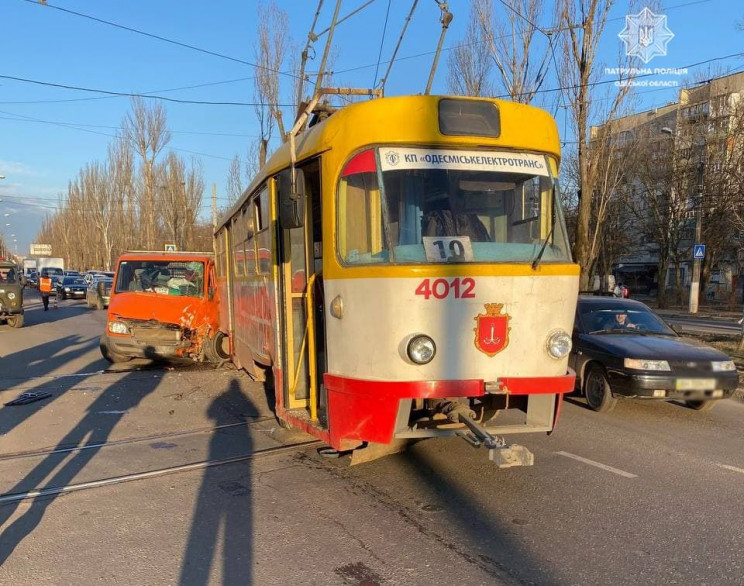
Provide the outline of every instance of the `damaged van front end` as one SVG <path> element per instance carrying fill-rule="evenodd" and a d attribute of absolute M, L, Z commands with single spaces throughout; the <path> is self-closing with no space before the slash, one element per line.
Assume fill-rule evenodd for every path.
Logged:
<path fill-rule="evenodd" d="M 100 346 L 103 356 L 111 362 L 120 362 L 134 358 L 145 358 L 153 360 L 185 360 L 219 362 L 230 357 L 226 339 L 218 331 L 218 302 L 213 257 L 206 253 L 126 253 L 119 260 L 110 299 L 105 333 L 101 336 Z"/>

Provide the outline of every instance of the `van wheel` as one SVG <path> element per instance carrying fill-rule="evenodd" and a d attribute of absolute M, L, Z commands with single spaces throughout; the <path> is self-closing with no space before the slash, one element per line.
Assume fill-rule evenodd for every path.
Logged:
<path fill-rule="evenodd" d="M 124 355 L 115 352 L 111 350 L 106 339 L 102 335 L 100 342 L 99 347 L 103 357 L 108 361 L 112 363 L 118 363 L 125 362 L 130 360 L 130 358 Z"/>
<path fill-rule="evenodd" d="M 217 331 L 214 336 L 206 339 L 204 343 L 204 355 L 208 362 L 217 364 L 230 358 L 230 355 L 228 349 L 228 338 L 223 332 Z"/>
<path fill-rule="evenodd" d="M 24 315 L 20 314 L 21 315 L 16 315 L 7 317 L 7 322 L 9 326 L 15 328 L 19 328 L 23 327 L 24 323 Z"/>

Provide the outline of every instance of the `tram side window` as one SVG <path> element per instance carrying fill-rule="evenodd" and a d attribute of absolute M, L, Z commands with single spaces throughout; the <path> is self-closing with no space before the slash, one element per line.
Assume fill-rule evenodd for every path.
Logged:
<path fill-rule="evenodd" d="M 243 209 L 244 225 L 245 226 L 243 234 L 245 255 L 245 270 L 247 276 L 252 276 L 257 273 L 256 266 L 256 211 L 255 200 L 251 200 Z"/>
<path fill-rule="evenodd" d="M 269 208 L 269 190 L 267 186 L 264 186 L 258 196 L 257 204 L 257 211 L 258 215 L 256 240 L 258 245 L 258 274 L 269 274 L 271 271 L 270 225 Z"/>
<path fill-rule="evenodd" d="M 365 264 L 388 261 L 388 256 L 383 237 L 383 220 L 379 186 L 377 179 L 374 151 L 368 150 L 354 157 L 346 166 L 339 185 L 338 202 L 339 253 L 343 262 L 347 264 Z"/>
<path fill-rule="evenodd" d="M 216 236 L 215 246 L 216 250 L 216 276 L 222 278 L 227 274 L 227 257 L 225 247 L 225 230 L 223 227 Z"/>
<path fill-rule="evenodd" d="M 240 235 L 244 233 L 242 221 L 242 216 L 238 215 L 233 219 L 231 231 L 231 241 L 233 252 L 234 271 L 237 278 L 245 275 L 245 253 L 243 247 L 243 240 Z"/>

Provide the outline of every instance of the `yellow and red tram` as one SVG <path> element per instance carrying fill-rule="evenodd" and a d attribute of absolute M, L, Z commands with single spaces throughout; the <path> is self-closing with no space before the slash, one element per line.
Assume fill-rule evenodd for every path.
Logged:
<path fill-rule="evenodd" d="M 322 439 L 336 450 L 355 450 L 355 454 L 391 451 L 409 439 L 459 435 L 475 446 L 486 445 L 498 466 L 532 464 L 532 456 L 524 447 L 506 444 L 501 434 L 553 431 L 563 395 L 574 388 L 574 376 L 567 364 L 580 270 L 571 260 L 557 186 L 560 148 L 556 125 L 549 113 L 535 107 L 493 99 L 432 96 L 378 98 L 347 106 L 316 122 L 274 154 L 215 232 L 223 329 L 230 339 L 233 361 L 257 378 L 269 368 L 274 376 L 277 417 Z"/>

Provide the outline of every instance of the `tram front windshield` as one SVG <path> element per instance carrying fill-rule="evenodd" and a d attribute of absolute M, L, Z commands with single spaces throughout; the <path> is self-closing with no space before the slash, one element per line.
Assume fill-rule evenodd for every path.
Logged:
<path fill-rule="evenodd" d="M 570 262 L 570 254 L 555 181 L 546 156 L 529 153 L 402 148 L 384 147 L 363 152 L 346 164 L 339 187 L 339 253 L 343 264 L 461 262 L 533 262 L 539 255 L 541 262 Z"/>

